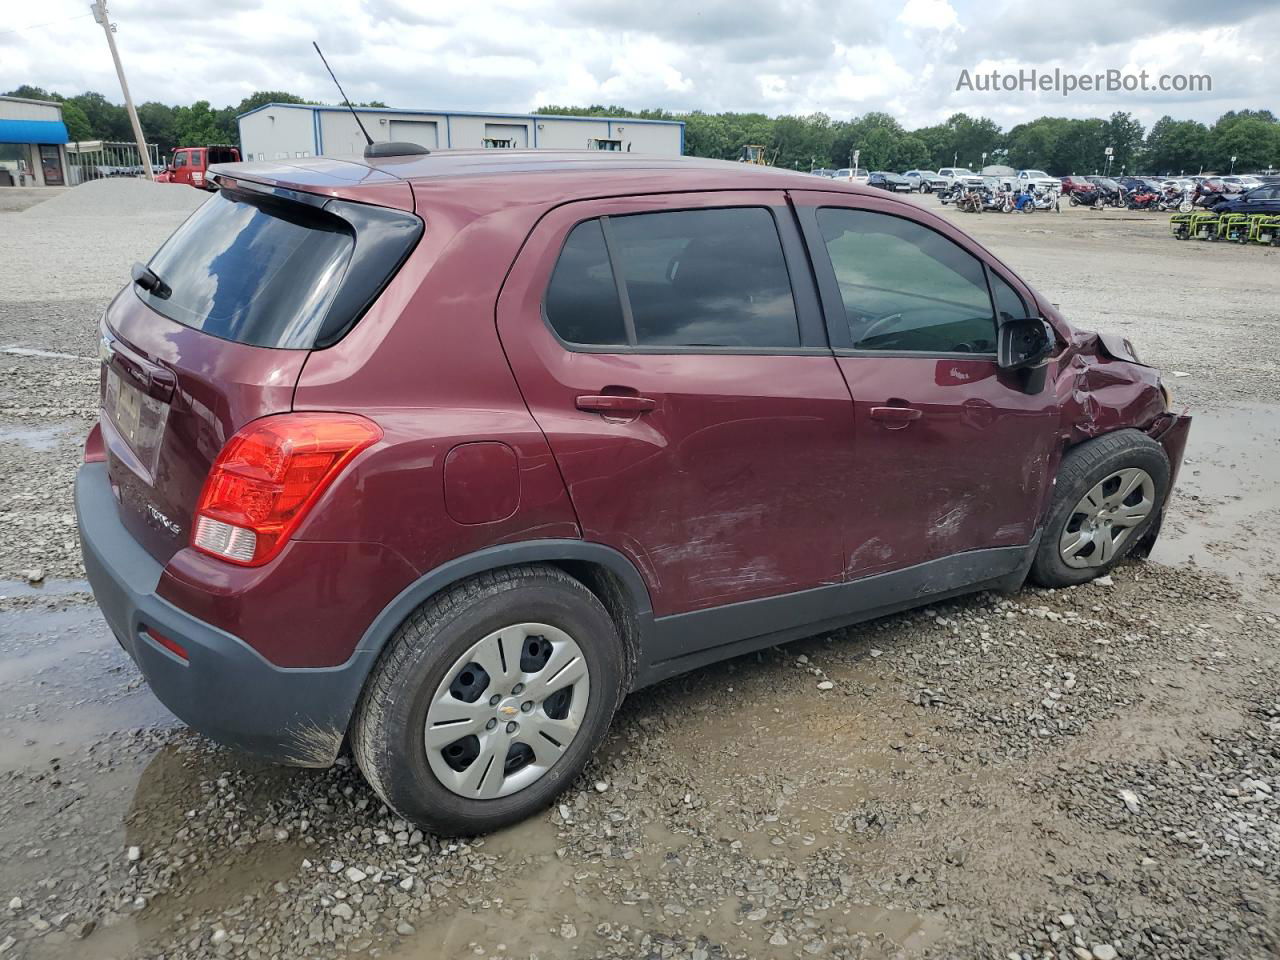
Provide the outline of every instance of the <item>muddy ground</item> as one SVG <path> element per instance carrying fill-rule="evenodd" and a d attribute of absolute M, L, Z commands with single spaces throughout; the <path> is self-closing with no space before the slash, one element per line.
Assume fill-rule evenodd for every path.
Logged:
<path fill-rule="evenodd" d="M 1110 581 L 1070 590 L 975 596 L 739 659 L 638 693 L 625 702 L 604 752 L 551 811 L 507 832 L 465 843 L 424 836 L 388 814 L 348 763 L 326 772 L 271 768 L 201 740 L 167 715 L 110 636 L 81 580 L 69 495 L 81 439 L 95 417 L 96 319 L 117 286 L 201 197 L 185 187 L 83 187 L 21 213 L 0 213 L 0 264 L 23 264 L 0 275 L 0 958 L 475 957 L 757 958 L 854 957 L 1263 958 L 1280 954 L 1280 534 L 1277 250 L 1173 242 L 1158 215 L 1070 210 L 1061 214 L 956 216 L 1082 326 L 1128 334 L 1197 416 L 1179 489 L 1153 562 L 1126 564 Z"/>

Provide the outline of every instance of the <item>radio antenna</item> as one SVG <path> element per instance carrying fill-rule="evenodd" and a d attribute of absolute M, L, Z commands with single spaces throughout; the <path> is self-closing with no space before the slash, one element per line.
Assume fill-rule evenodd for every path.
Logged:
<path fill-rule="evenodd" d="M 354 108 L 347 97 L 340 84 L 319 47 L 317 42 L 313 41 L 313 45 L 338 89 L 343 99 L 344 103 L 350 111 L 366 140 L 368 146 L 374 146 L 374 141 L 367 131 Z"/>

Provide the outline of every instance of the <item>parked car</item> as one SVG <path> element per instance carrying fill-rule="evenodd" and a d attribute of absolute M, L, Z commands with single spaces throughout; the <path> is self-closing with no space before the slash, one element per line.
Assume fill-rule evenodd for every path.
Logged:
<path fill-rule="evenodd" d="M 1248 191 L 1264 184 L 1264 180 L 1254 175 L 1230 175 L 1222 177 L 1224 183 L 1235 188 L 1240 192 Z"/>
<path fill-rule="evenodd" d="M 1212 209 L 1219 213 L 1237 213 L 1250 214 L 1255 213 L 1280 214 L 1280 185 L 1263 185 L 1239 194 L 1224 194 L 1220 200 L 1213 204 Z"/>
<path fill-rule="evenodd" d="M 184 184 L 207 190 L 213 190 L 217 187 L 208 179 L 209 168 L 216 164 L 238 162 L 241 158 L 237 147 L 226 145 L 209 145 L 196 147 L 182 147 L 175 150 L 170 161 L 157 177 L 157 181 Z"/>
<path fill-rule="evenodd" d="M 1018 170 L 1012 185 L 1016 190 L 1023 190 L 1029 187 L 1039 191 L 1052 190 L 1061 191 L 1061 179 L 1050 176 L 1042 170 L 1032 169 Z"/>
<path fill-rule="evenodd" d="M 1064 196 L 1083 191 L 1092 189 L 1093 184 L 1082 176 L 1071 175 L 1060 178 L 1060 190 Z"/>
<path fill-rule="evenodd" d="M 490 831 L 540 810 L 581 773 L 626 692 L 751 650 L 976 590 L 1083 584 L 1154 541 L 1191 424 L 1125 338 L 1080 331 L 1003 262 L 943 217 L 877 190 L 739 163 L 615 154 L 485 152 L 221 165 L 218 190 L 132 276 L 101 317 L 101 416 L 88 437 L 74 495 L 86 574 L 106 619 L 158 697 L 190 725 L 216 739 L 295 766 L 329 766 L 347 742 L 376 794 L 407 820 L 446 834 Z"/>
<path fill-rule="evenodd" d="M 909 193 L 912 189 L 911 184 L 906 178 L 890 172 L 879 171 L 870 173 L 867 185 L 891 192 Z"/>
<path fill-rule="evenodd" d="M 949 185 L 947 179 L 931 171 L 917 170 L 910 170 L 901 175 L 908 180 L 913 190 L 923 193 L 930 193 L 944 188 Z"/>
<path fill-rule="evenodd" d="M 938 170 L 938 175 L 944 179 L 948 187 L 952 186 L 958 179 L 966 186 L 980 187 L 983 182 L 982 177 L 967 168 L 959 167 L 945 168 Z"/>
<path fill-rule="evenodd" d="M 836 171 L 833 179 L 850 182 L 866 183 L 869 177 L 869 172 L 862 168 L 841 168 Z"/>
<path fill-rule="evenodd" d="M 838 172 L 834 169 L 824 168 L 815 168 L 810 171 L 811 175 L 827 178 L 834 178 Z"/>

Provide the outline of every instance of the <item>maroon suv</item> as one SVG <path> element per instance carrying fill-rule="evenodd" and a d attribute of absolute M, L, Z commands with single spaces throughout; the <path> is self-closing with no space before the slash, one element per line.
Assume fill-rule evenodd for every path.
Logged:
<path fill-rule="evenodd" d="M 102 415 L 88 441 L 75 495 L 87 574 L 106 618 L 159 697 L 181 718 L 212 737 L 293 765 L 329 766 L 346 740 L 377 794 L 405 817 L 442 832 L 485 832 L 543 807 L 582 770 L 627 691 L 761 647 L 975 590 L 1083 583 L 1154 540 L 1190 426 L 1126 340 L 1077 331 L 1001 261 L 940 216 L 878 191 L 750 165 L 620 154 L 497 151 L 220 167 L 219 188 L 111 303 L 102 320 Z"/>

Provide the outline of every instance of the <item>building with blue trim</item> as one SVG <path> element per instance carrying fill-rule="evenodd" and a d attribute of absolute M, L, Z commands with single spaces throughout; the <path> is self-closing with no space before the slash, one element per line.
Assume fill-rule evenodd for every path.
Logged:
<path fill-rule="evenodd" d="M 5 96 L 0 96 L 0 186 L 61 186 L 67 183 L 67 161 L 65 145 L 69 138 L 62 116 L 61 105 L 55 102 Z"/>
<path fill-rule="evenodd" d="M 663 155 L 681 155 L 684 148 L 684 122 L 676 121 L 597 117 L 585 117 L 357 107 L 356 111 L 371 137 L 377 142 L 408 141 L 433 149 L 466 148 L 533 148 L 614 150 Z M 362 156 L 365 140 L 347 107 L 270 103 L 237 117 L 241 150 L 246 160 L 277 160 L 317 156 L 343 157 Z"/>

